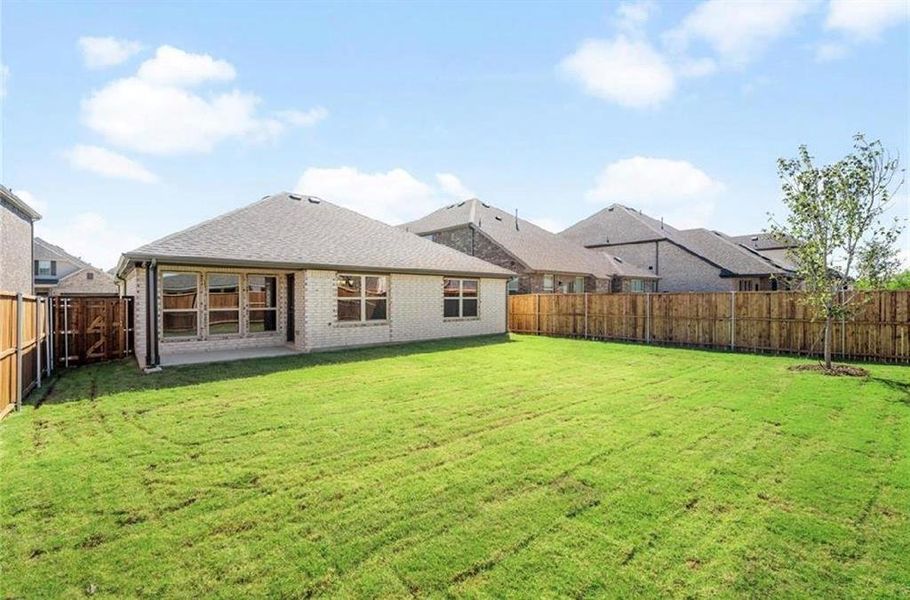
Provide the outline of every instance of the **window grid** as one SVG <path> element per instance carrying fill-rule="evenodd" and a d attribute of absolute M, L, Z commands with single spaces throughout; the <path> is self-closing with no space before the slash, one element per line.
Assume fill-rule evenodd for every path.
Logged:
<path fill-rule="evenodd" d="M 340 322 L 381 322 L 388 320 L 388 278 L 383 275 L 375 275 L 340 273 L 336 279 L 336 320 Z"/>
<path fill-rule="evenodd" d="M 161 277 L 162 281 L 162 334 L 164 338 L 197 337 L 199 333 L 199 274 L 194 272 L 163 272 Z M 177 277 L 180 276 L 192 276 L 194 280 L 194 287 L 192 293 L 192 308 L 181 307 L 175 308 L 167 308 L 168 298 L 179 300 L 180 293 L 169 297 L 167 293 L 167 281 L 169 277 Z M 176 320 L 174 325 L 176 329 L 170 333 L 168 332 L 169 316 L 178 317 L 192 316 L 192 331 L 181 331 Z M 183 297 L 189 296 L 189 292 L 184 292 Z"/>
<path fill-rule="evenodd" d="M 470 318 L 477 317 L 479 313 L 478 299 L 479 293 L 479 282 L 475 279 L 455 279 L 449 278 L 443 280 L 444 308 L 443 314 L 444 318 Z"/>

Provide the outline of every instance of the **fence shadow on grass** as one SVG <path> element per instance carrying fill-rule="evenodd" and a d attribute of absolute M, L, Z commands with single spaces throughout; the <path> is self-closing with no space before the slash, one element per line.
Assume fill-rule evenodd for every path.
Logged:
<path fill-rule="evenodd" d="M 93 400 L 98 397 L 125 392 L 183 387 L 218 381 L 247 378 L 323 365 L 335 365 L 497 345 L 513 342 L 507 333 L 483 336 L 418 342 L 395 345 L 282 356 L 166 367 L 160 373 L 142 374 L 132 359 L 93 364 L 64 371 L 42 388 L 32 393 L 26 400 L 26 406 L 39 410 L 42 406 Z"/>
<path fill-rule="evenodd" d="M 902 381 L 877 377 L 871 377 L 870 380 L 885 386 L 893 390 L 902 394 L 901 396 L 892 401 L 900 403 L 910 408 L 910 383 Z"/>

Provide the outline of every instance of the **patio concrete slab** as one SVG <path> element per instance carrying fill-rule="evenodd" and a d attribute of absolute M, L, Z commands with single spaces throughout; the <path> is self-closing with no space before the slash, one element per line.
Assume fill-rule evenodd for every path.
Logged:
<path fill-rule="evenodd" d="M 247 348 L 211 351 L 199 351 L 162 355 L 159 362 L 163 367 L 214 362 L 223 362 L 268 357 L 287 356 L 301 353 L 290 346 L 276 346 L 274 347 Z"/>

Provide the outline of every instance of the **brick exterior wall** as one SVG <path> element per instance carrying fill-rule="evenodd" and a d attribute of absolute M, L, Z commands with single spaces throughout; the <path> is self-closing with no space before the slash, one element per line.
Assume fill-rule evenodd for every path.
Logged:
<path fill-rule="evenodd" d="M 479 279 L 478 318 L 443 319 L 443 276 L 389 274 L 388 320 L 379 323 L 350 323 L 337 321 L 336 271 L 308 270 L 295 272 L 294 348 L 302 352 L 440 338 L 502 333 L 506 332 L 506 279 Z M 167 339 L 159 336 L 159 353 L 162 357 L 179 353 L 242 348 L 283 346 L 287 344 L 287 296 L 286 275 L 289 271 L 175 266 L 159 265 L 159 302 L 157 320 L 159 332 L 162 326 L 161 277 L 165 271 L 194 272 L 200 275 L 198 322 L 198 335 L 191 338 Z M 254 273 L 278 276 L 278 329 L 272 333 L 244 333 L 244 327 L 248 313 L 245 294 L 241 294 L 241 333 L 226 335 L 207 335 L 207 293 L 204 276 L 210 273 L 230 273 L 241 275 L 241 289 L 245 289 L 245 275 Z M 146 366 L 145 345 L 145 273 L 143 269 L 134 269 L 127 277 L 125 288 L 127 294 L 135 297 L 135 339 L 137 363 L 142 367 Z"/>
<path fill-rule="evenodd" d="M 33 232 L 31 220 L 14 207 L 3 202 L 0 206 L 0 291 L 15 293 L 33 294 L 32 240 Z"/>
<path fill-rule="evenodd" d="M 69 276 L 59 281 L 57 285 L 49 288 L 48 295 L 55 296 L 60 296 L 72 294 L 89 295 L 119 295 L 119 287 L 115 279 L 108 274 L 98 269 L 92 268 L 84 268 L 80 271 L 74 272 Z M 92 279 L 88 279 L 87 273 L 92 273 Z"/>
<path fill-rule="evenodd" d="M 650 267 L 652 272 L 659 276 L 658 290 L 666 292 L 691 291 L 729 291 L 733 289 L 733 280 L 720 277 L 720 269 L 698 257 L 667 241 L 633 244 L 614 245 L 603 249 L 626 261 L 645 269 Z"/>

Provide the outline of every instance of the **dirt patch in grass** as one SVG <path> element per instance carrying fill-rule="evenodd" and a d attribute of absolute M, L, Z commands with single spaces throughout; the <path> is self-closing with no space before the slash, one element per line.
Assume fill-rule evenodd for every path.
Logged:
<path fill-rule="evenodd" d="M 832 364 L 832 368 L 828 369 L 823 365 L 819 364 L 806 364 L 802 365 L 796 365 L 789 368 L 790 371 L 803 371 L 816 372 L 833 376 L 866 377 L 870 374 L 868 371 L 862 368 L 848 365 L 838 364 Z"/>

